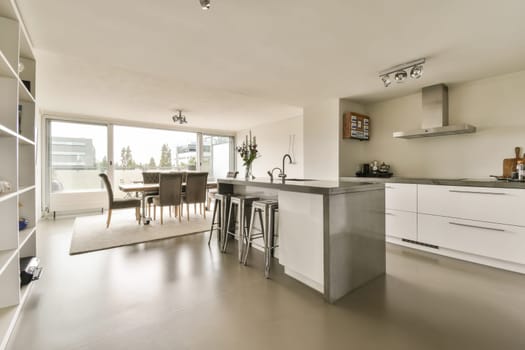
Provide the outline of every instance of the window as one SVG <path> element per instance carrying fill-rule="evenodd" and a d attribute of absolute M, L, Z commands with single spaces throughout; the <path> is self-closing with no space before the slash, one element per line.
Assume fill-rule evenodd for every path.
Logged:
<path fill-rule="evenodd" d="M 145 170 L 171 170 L 175 171 L 190 170 L 197 170 L 197 134 L 192 132 L 186 132 L 146 128 L 122 126 L 114 126 L 114 175 L 113 179 L 115 184 L 121 183 L 142 182 L 142 172 Z M 125 194 L 119 191 L 116 185 L 114 189 L 117 196 L 123 197 Z"/>
<path fill-rule="evenodd" d="M 48 175 L 49 185 L 48 189 L 50 193 L 97 189 L 101 189 L 102 185 L 98 173 L 108 170 L 107 147 L 107 127 L 103 125 L 88 124 L 72 122 L 50 121 L 48 130 L 49 134 L 48 143 L 48 148 L 49 152 L 48 159 Z"/>
<path fill-rule="evenodd" d="M 207 171 L 210 179 L 215 179 L 225 177 L 229 171 L 234 170 L 234 156 L 232 155 L 233 149 L 233 137 L 203 135 L 202 149 L 201 168 L 202 171 Z"/>

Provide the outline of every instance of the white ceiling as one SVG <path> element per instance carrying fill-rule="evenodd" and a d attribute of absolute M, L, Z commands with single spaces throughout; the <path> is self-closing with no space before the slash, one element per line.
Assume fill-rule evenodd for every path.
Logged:
<path fill-rule="evenodd" d="M 525 69 L 525 0 L 488 1 L 470 0 L 443 1 L 439 0 L 361 0 L 213 0 L 210 11 L 201 11 L 197 0 L 101 0 L 81 1 L 59 0 L 17 0 L 37 51 L 40 76 L 37 86 L 41 107 L 46 110 L 123 119 L 169 122 L 170 110 L 181 108 L 188 110 L 189 127 L 237 130 L 258 124 L 301 114 L 301 106 L 319 98 L 348 97 L 367 102 L 411 93 L 426 85 L 441 82 L 451 84 Z M 384 89 L 376 73 L 390 66 L 420 57 L 428 57 L 423 79 Z"/>

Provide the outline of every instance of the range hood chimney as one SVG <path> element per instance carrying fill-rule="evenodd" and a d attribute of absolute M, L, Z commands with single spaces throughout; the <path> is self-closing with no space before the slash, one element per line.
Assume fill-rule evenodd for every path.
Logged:
<path fill-rule="evenodd" d="M 439 136 L 454 135 L 458 134 L 473 133 L 476 131 L 476 127 L 468 124 L 448 125 L 448 88 L 444 83 L 422 88 L 422 106 L 423 112 L 421 129 L 407 131 L 393 132 L 393 138 L 399 138 L 410 139 L 415 138 Z"/>

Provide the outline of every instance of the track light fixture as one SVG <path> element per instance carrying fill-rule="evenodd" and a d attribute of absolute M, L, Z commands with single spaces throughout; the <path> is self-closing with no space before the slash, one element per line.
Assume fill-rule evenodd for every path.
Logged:
<path fill-rule="evenodd" d="M 182 110 L 176 110 L 177 113 L 176 114 L 172 116 L 172 120 L 176 123 L 182 124 L 186 124 L 187 122 L 186 116 L 184 115 L 182 115 Z"/>
<path fill-rule="evenodd" d="M 381 76 L 381 78 L 385 87 L 388 87 L 391 83 L 391 81 L 389 76 L 388 74 L 386 75 Z"/>
<path fill-rule="evenodd" d="M 199 0 L 200 2 L 201 7 L 203 10 L 207 10 L 209 9 L 211 5 L 211 1 L 209 0 Z"/>
<path fill-rule="evenodd" d="M 388 87 L 391 83 L 390 74 L 393 74 L 394 80 L 398 83 L 404 82 L 409 75 L 413 79 L 418 79 L 422 76 L 423 72 L 423 65 L 425 62 L 425 57 L 420 59 L 394 66 L 388 69 L 379 72 L 379 76 L 383 83 L 384 87 Z M 409 70 L 410 71 L 410 75 L 406 72 Z"/>

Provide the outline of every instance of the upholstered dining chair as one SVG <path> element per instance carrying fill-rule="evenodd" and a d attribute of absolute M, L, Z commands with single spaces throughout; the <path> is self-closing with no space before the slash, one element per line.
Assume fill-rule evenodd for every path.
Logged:
<path fill-rule="evenodd" d="M 140 211 L 141 203 L 140 199 L 131 198 L 129 199 L 115 199 L 111 183 L 106 173 L 102 173 L 98 175 L 103 179 L 107 191 L 109 203 L 108 208 L 108 213 L 106 225 L 106 228 L 109 228 L 110 222 L 111 222 L 112 210 L 117 209 L 124 209 L 135 208 L 136 219 L 140 225 L 141 219 L 141 215 Z"/>
<path fill-rule="evenodd" d="M 159 184 L 160 174 L 160 172 L 156 171 L 144 171 L 142 172 L 143 182 L 145 184 Z M 153 196 L 159 195 L 159 191 L 152 191 L 150 192 L 145 192 L 144 191 L 143 196 L 147 198 L 146 200 L 148 207 L 148 217 L 151 217 L 151 204 L 153 204 Z"/>
<path fill-rule="evenodd" d="M 154 208 L 154 219 L 156 219 L 156 206 L 160 207 L 160 216 L 161 226 L 163 223 L 163 206 L 170 206 L 170 216 L 171 214 L 171 206 L 175 206 L 176 210 L 175 212 L 179 219 L 179 223 L 181 220 L 181 208 L 180 208 L 182 201 L 182 187 L 183 173 L 164 173 L 160 174 L 159 183 L 159 194 L 152 197 Z"/>
<path fill-rule="evenodd" d="M 206 202 L 207 196 L 207 190 L 206 192 L 208 172 L 188 172 L 186 176 L 186 186 L 185 191 L 183 197 L 183 202 L 186 203 L 187 215 L 187 219 L 189 222 L 189 204 L 194 204 L 194 210 L 196 215 L 196 205 L 199 204 L 200 206 L 200 213 L 203 214 L 204 218 L 206 217 L 206 211 L 204 207 Z"/>

